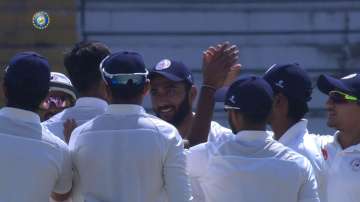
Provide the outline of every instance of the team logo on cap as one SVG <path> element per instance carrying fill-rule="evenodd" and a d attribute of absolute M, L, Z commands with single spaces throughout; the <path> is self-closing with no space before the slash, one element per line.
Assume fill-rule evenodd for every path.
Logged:
<path fill-rule="evenodd" d="M 229 99 L 230 102 L 234 104 L 236 103 L 235 100 L 235 96 L 233 94 Z"/>
<path fill-rule="evenodd" d="M 359 171 L 360 169 L 360 159 L 354 159 L 351 163 L 352 169 L 355 171 Z"/>
<path fill-rule="evenodd" d="M 353 74 L 351 74 L 344 77 L 341 79 L 350 79 L 355 77 L 358 75 L 355 73 Z"/>
<path fill-rule="evenodd" d="M 275 83 L 275 85 L 281 88 L 284 88 L 284 81 L 283 80 L 279 80 L 279 81 Z"/>
<path fill-rule="evenodd" d="M 41 11 L 38 12 L 33 15 L 33 17 L 32 22 L 34 27 L 37 29 L 43 30 L 43 29 L 47 28 L 50 22 L 50 18 L 47 12 Z"/>
<path fill-rule="evenodd" d="M 161 60 L 155 67 L 156 70 L 161 70 L 169 68 L 171 65 L 171 61 L 167 59 L 163 59 L 165 60 Z"/>

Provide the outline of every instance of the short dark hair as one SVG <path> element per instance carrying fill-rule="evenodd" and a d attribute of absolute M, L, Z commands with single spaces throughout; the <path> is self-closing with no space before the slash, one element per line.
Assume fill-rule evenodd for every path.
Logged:
<path fill-rule="evenodd" d="M 112 85 L 114 86 L 109 85 L 109 86 L 111 93 L 112 96 L 114 100 L 127 100 L 135 98 L 141 94 L 142 94 L 143 91 L 145 86 L 145 83 L 138 85 L 131 84 L 123 85 Z"/>
<path fill-rule="evenodd" d="M 65 54 L 64 61 L 64 65 L 68 73 L 70 79 L 75 89 L 80 93 L 89 90 L 100 81 L 103 79 L 99 70 L 99 66 L 101 62 L 106 56 L 110 54 L 110 50 L 107 46 L 100 42 L 94 41 L 83 41 L 76 44 L 71 51 Z"/>
<path fill-rule="evenodd" d="M 252 124 L 259 124 L 266 123 L 270 114 L 272 109 L 270 104 L 270 106 L 266 107 L 266 110 L 260 110 L 252 113 L 247 111 L 248 110 L 241 111 L 243 110 L 236 110 L 236 112 L 240 114 L 247 123 Z"/>
<path fill-rule="evenodd" d="M 4 85 L 6 89 L 7 106 L 12 107 L 20 108 L 25 110 L 34 111 L 38 110 L 41 103 L 44 100 L 48 93 L 49 89 L 49 84 L 36 87 L 37 88 L 27 88 L 26 85 L 22 85 L 21 82 L 12 82 L 5 78 L 4 81 Z M 48 72 L 49 76 L 50 79 L 50 72 Z M 27 84 L 30 85 L 32 84 Z"/>
<path fill-rule="evenodd" d="M 288 102 L 288 114 L 287 116 L 297 122 L 301 120 L 309 110 L 308 105 L 306 101 L 301 101 L 288 97 L 287 96 Z"/>

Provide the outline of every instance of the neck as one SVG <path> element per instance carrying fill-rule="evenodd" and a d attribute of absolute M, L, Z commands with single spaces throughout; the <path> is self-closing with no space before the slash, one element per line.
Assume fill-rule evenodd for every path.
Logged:
<path fill-rule="evenodd" d="M 360 143 L 360 131 L 354 131 L 356 130 L 348 131 L 341 130 L 339 135 L 338 137 L 338 141 L 342 148 L 345 149 L 349 147 Z"/>
<path fill-rule="evenodd" d="M 22 106 L 15 104 L 8 103 L 7 105 L 6 103 L 6 107 L 10 107 L 24 110 L 33 112 L 37 114 L 38 114 L 39 110 L 40 109 L 35 109 L 27 107 Z"/>
<path fill-rule="evenodd" d="M 266 129 L 266 125 L 264 124 L 251 124 L 249 125 L 244 125 L 239 131 L 247 130 L 252 131 L 265 131 Z"/>
<path fill-rule="evenodd" d="M 176 127 L 178 131 L 182 137 L 182 138 L 186 138 L 185 136 L 187 135 L 191 127 L 192 121 L 193 123 L 194 116 L 191 110 L 190 113 L 188 113 L 182 122 Z"/>
<path fill-rule="evenodd" d="M 274 138 L 275 140 L 279 140 L 285 133 L 289 128 L 293 126 L 296 122 L 287 118 L 273 123 L 271 123 L 271 125 L 272 129 L 274 133 Z"/>

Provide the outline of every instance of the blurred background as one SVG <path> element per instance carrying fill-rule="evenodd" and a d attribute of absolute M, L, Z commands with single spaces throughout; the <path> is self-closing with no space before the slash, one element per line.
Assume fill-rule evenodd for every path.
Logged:
<path fill-rule="evenodd" d="M 311 74 L 314 82 L 314 89 L 313 98 L 310 104 L 311 109 L 307 116 L 311 132 L 325 134 L 334 132 L 326 126 L 326 112 L 324 106 L 326 99 L 315 86 L 315 81 L 320 74 L 326 73 L 339 77 L 358 71 L 360 63 L 360 2 L 356 0 L 343 1 L 339 0 L 304 0 L 300 1 L 288 0 L 135 0 L 0 0 L 0 64 L 2 68 L 17 51 L 30 50 L 39 52 L 48 58 L 53 67 L 53 71 L 65 72 L 62 62 L 63 53 L 79 40 L 97 40 L 105 43 L 114 51 L 126 49 L 134 50 L 143 54 L 146 63 L 149 67 L 154 65 L 163 58 L 170 58 L 181 60 L 191 68 L 196 79 L 197 87 L 201 82 L 201 70 L 202 52 L 210 45 L 228 40 L 238 45 L 240 49 L 240 63 L 244 66 L 242 74 L 263 74 L 268 67 L 275 63 L 280 64 L 297 62 Z M 50 17 L 50 26 L 44 30 L 36 30 L 32 24 L 32 16 L 38 11 L 46 11 Z M 222 109 L 222 103 L 217 103 L 214 119 L 227 126 L 227 119 Z M 144 105 L 151 111 L 151 107 L 148 97 Z"/>

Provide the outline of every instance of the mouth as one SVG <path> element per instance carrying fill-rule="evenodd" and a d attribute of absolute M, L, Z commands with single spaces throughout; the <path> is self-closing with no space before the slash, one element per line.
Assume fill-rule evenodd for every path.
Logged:
<path fill-rule="evenodd" d="M 162 118 L 166 120 L 170 120 L 172 117 L 175 110 L 175 107 L 171 106 L 160 106 L 162 107 L 158 107 L 157 111 L 161 118 Z"/>

